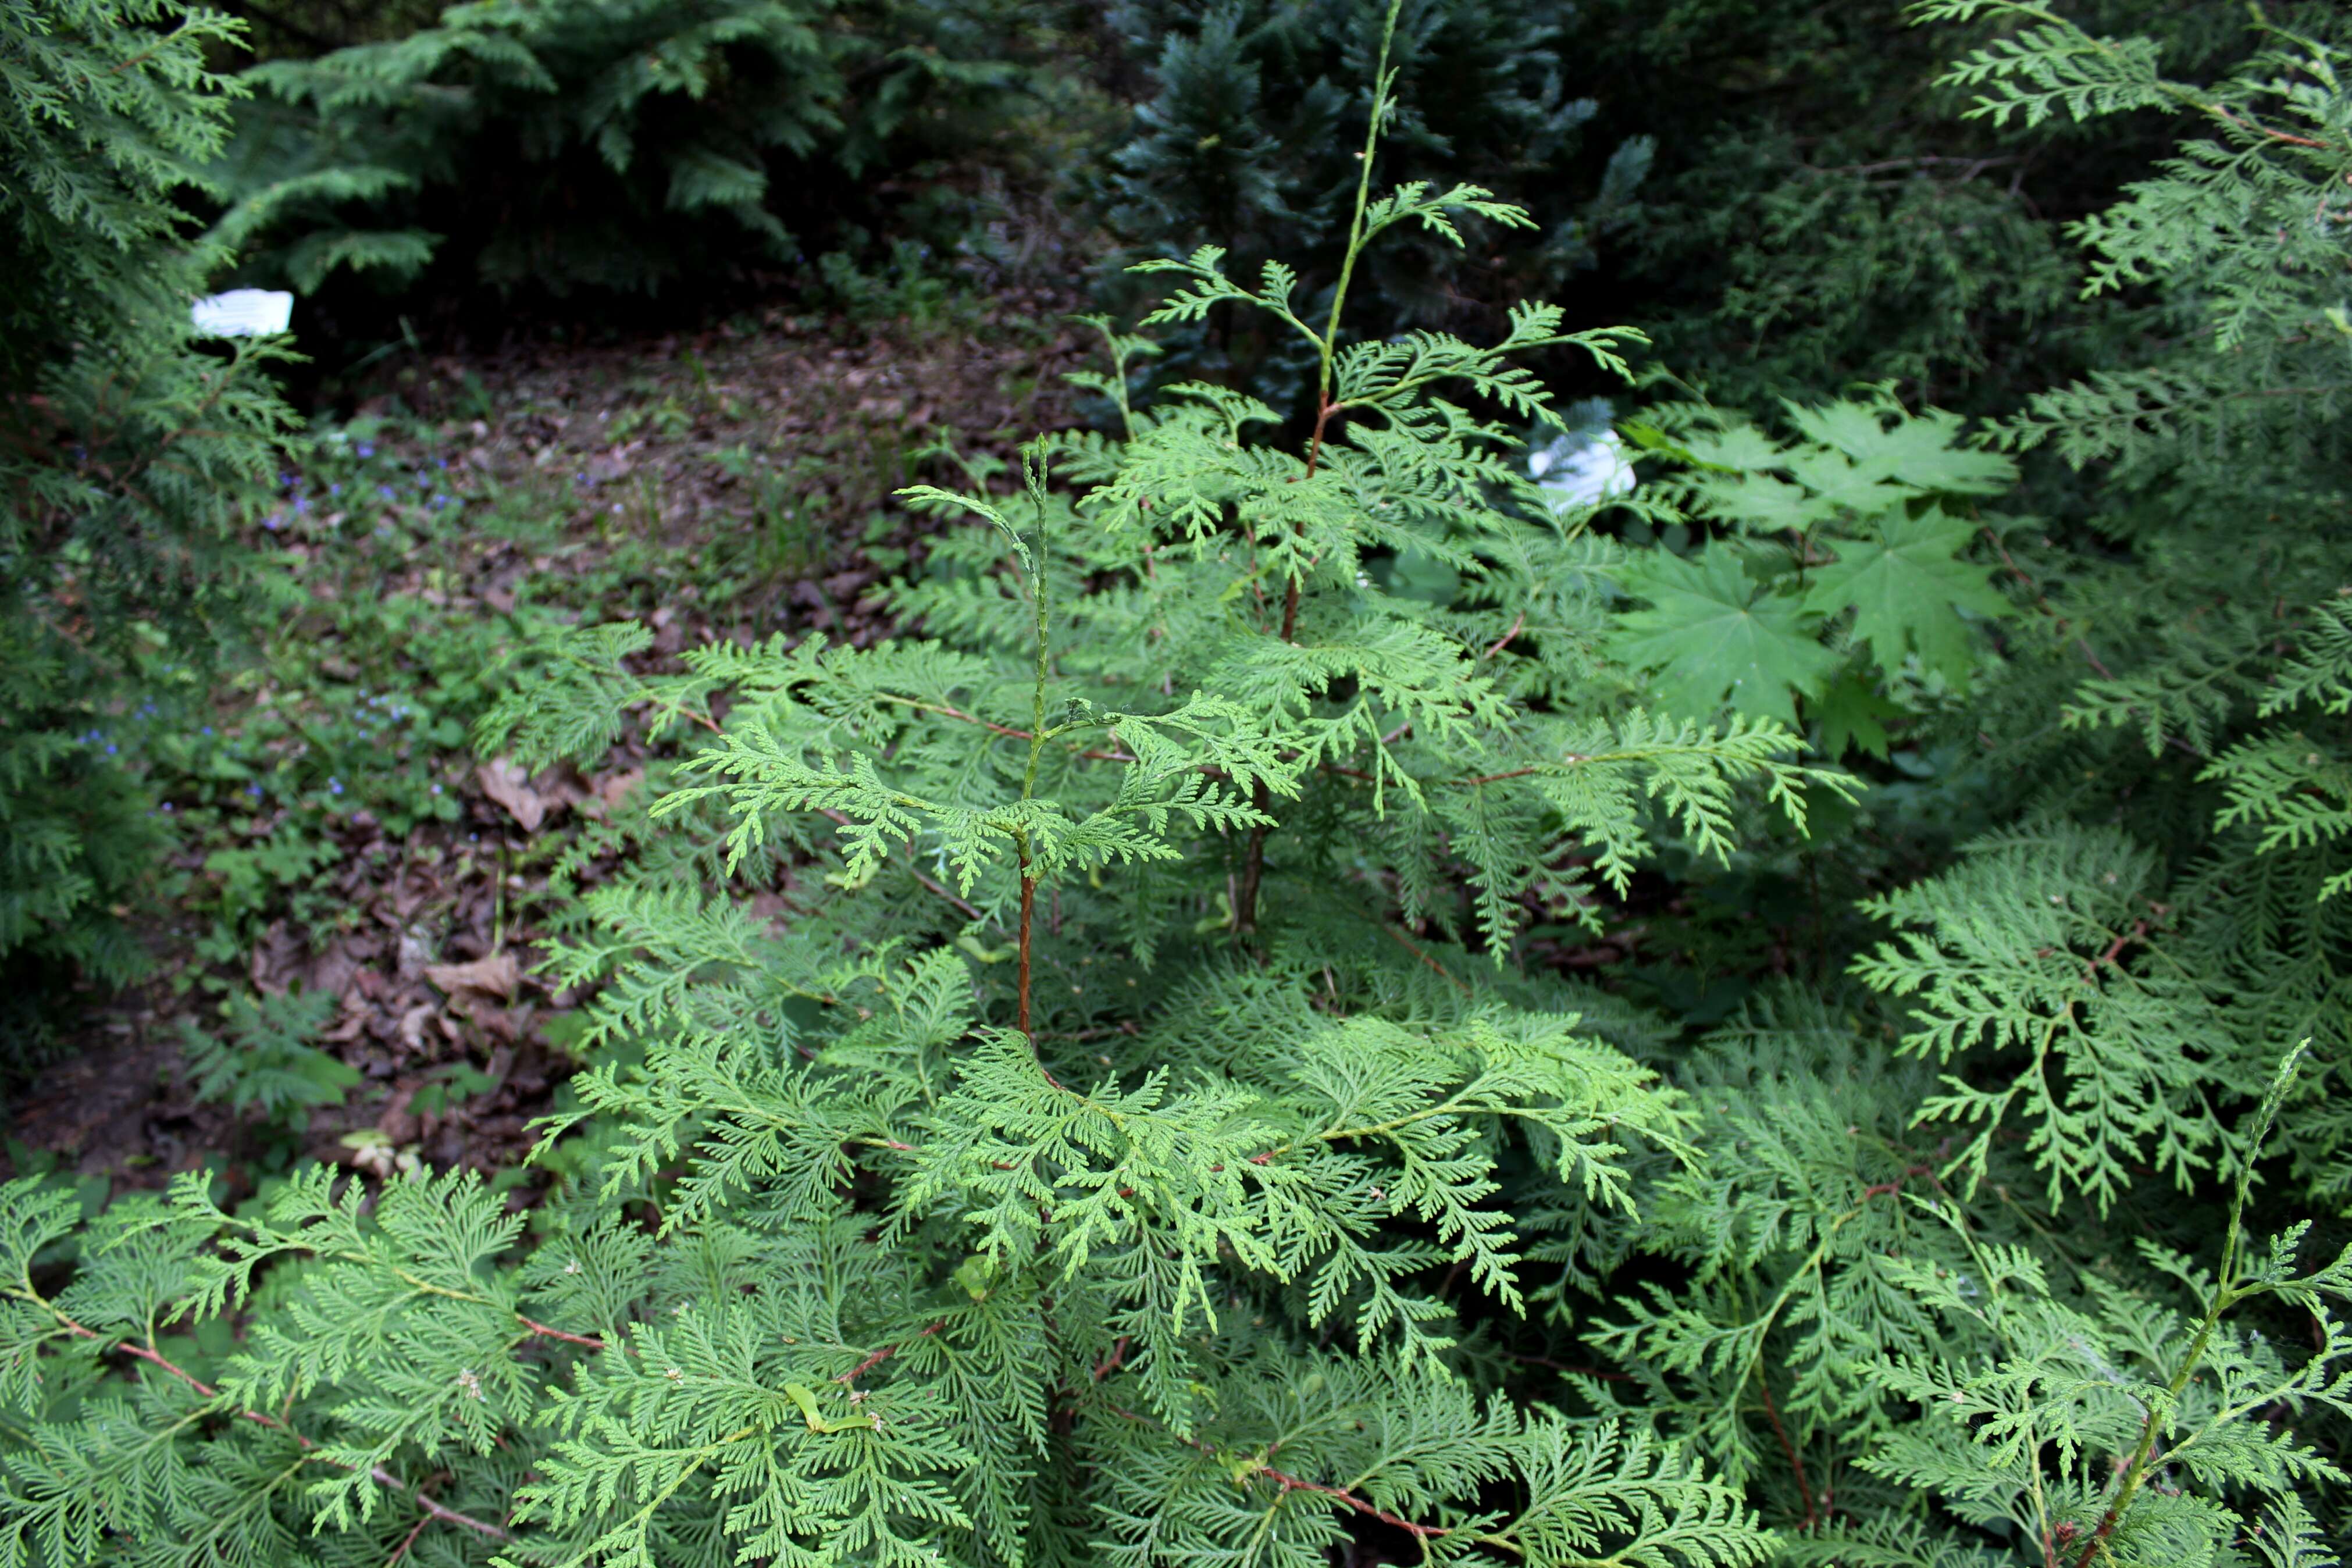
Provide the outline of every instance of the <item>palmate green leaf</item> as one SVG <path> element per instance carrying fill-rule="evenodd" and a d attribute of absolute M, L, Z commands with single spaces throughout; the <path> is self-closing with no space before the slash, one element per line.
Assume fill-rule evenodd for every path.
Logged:
<path fill-rule="evenodd" d="M 1897 483 L 1873 465 L 1856 462 L 1840 451 L 1817 447 L 1798 447 L 1786 459 L 1787 469 L 1810 494 L 1809 509 L 1820 521 L 1843 517 L 1869 518 L 1884 515 L 1901 506 L 1915 491 L 1909 487 Z"/>
<path fill-rule="evenodd" d="M 1718 429 L 1697 429 L 1683 433 L 1678 441 L 1665 447 L 1703 468 L 1738 472 L 1759 472 L 1781 468 L 1787 451 L 1754 426 L 1741 421 Z M 1641 426 L 1635 426 L 1635 434 L 1642 434 Z"/>
<path fill-rule="evenodd" d="M 1781 446 L 1738 417 L 1703 407 L 1673 410 L 1670 423 L 1684 426 L 1674 437 L 1655 436 L 1661 449 L 1701 469 L 1688 488 L 1706 515 L 1750 532 L 1804 531 L 1842 518 L 1868 520 L 1886 517 L 1917 497 L 1994 494 L 2016 484 L 2017 468 L 2007 458 L 1960 445 L 1965 436 L 1958 417 L 1936 409 L 1912 414 L 1889 398 L 1811 405 L 1784 403 L 1788 418 L 1806 440 Z"/>
<path fill-rule="evenodd" d="M 1841 402 L 1808 407 L 1791 401 L 1783 403 L 1790 421 L 1809 438 L 1844 455 L 1862 471 L 1874 478 L 1893 480 L 1919 492 L 1950 495 L 2000 493 L 2015 485 L 2019 474 L 2014 463 L 2000 455 L 1960 445 L 1963 436 L 1960 417 L 1934 408 L 1911 415 L 1891 402 Z"/>
<path fill-rule="evenodd" d="M 1975 665 L 1967 625 L 1957 612 L 1964 609 L 1986 617 L 2010 614 L 2011 603 L 1990 585 L 1986 570 L 1956 559 L 1975 534 L 1975 525 L 1931 508 L 1915 516 L 1899 510 L 1883 517 L 1873 534 L 1835 542 L 1836 559 L 1816 569 L 1802 602 L 1804 609 L 1827 617 L 1853 610 L 1853 634 L 1869 646 L 1880 668 L 1898 668 L 1906 653 L 1916 653 L 1924 668 L 1964 688 Z"/>
<path fill-rule="evenodd" d="M 1886 699 L 1855 671 L 1848 670 L 1832 682 L 1812 710 L 1822 726 L 1821 751 L 1828 758 L 1839 759 L 1853 749 L 1884 759 L 1888 755 L 1892 741 L 1885 721 L 1905 716 L 1903 708 Z"/>
<path fill-rule="evenodd" d="M 1745 531 L 1756 534 L 1803 533 L 1835 516 L 1835 509 L 1804 487 L 1768 473 L 1717 474 L 1710 471 L 1693 484 L 1693 491 L 1708 515 L 1727 520 Z"/>
<path fill-rule="evenodd" d="M 1661 551 L 1623 569 L 1620 577 L 1629 591 L 1650 601 L 1651 607 L 1622 616 L 1615 646 L 1622 658 L 1650 671 L 1663 705 L 1676 713 L 1707 719 L 1727 705 L 1741 714 L 1794 724 L 1796 696 L 1815 697 L 1841 660 L 1820 645 L 1801 601 L 1749 577 L 1736 552 L 1718 545 L 1694 562 Z"/>

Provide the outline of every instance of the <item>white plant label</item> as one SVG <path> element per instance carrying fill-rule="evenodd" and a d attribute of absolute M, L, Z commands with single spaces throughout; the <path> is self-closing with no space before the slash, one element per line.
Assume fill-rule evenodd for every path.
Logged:
<path fill-rule="evenodd" d="M 294 295 L 287 291 L 244 289 L 195 300 L 192 309 L 192 321 L 199 331 L 212 336 L 231 337 L 269 335 L 288 331 Z"/>

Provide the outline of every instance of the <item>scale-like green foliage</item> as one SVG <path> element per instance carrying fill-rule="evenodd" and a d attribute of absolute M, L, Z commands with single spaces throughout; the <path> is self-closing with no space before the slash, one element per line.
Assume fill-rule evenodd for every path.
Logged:
<path fill-rule="evenodd" d="M 2279 1565 L 2334 1560 L 2298 1489 L 2346 1479 L 2287 1422 L 2347 1413 L 2352 1394 L 2352 1335 L 2335 1315 L 2352 1296 L 2352 1248 L 2315 1268 L 2300 1263 L 2307 1224 L 2269 1239 L 2248 1235 L 2242 1215 L 2252 1167 L 2294 1071 L 2295 1051 L 2274 1082 L 2237 1150 L 2237 1182 L 2218 1263 L 2212 1267 L 2145 1242 L 2142 1262 L 2170 1289 L 2142 1293 L 2086 1275 L 2077 1301 L 2063 1299 L 2031 1247 L 1968 1240 L 1969 1260 L 1958 1268 L 1905 1259 L 1891 1273 L 1937 1323 L 1929 1349 L 1887 1347 L 1864 1372 L 1882 1391 L 1919 1405 L 1924 1419 L 1883 1439 L 1860 1468 L 1897 1486 L 1929 1489 L 1978 1517 L 2001 1520 L 2051 1557 L 2067 1552 L 2120 1562 L 2209 1561 L 2242 1541 Z M 2258 1332 L 2223 1327 L 2232 1310 L 2273 1296 L 2309 1317 L 2313 1351 L 2283 1352 Z M 2283 1414 L 2276 1425 L 2243 1419 L 2261 1408 Z M 1948 1224 L 1965 1225 L 1939 1203 L 1923 1205 Z"/>
<path fill-rule="evenodd" d="M 524 655 L 546 671 L 490 718 L 487 734 L 535 756 L 604 745 L 625 707 L 687 741 L 654 830 L 725 841 L 724 865 L 601 889 L 557 973 L 611 980 L 590 1005 L 591 1040 L 624 1047 L 577 1082 L 595 1168 L 518 1267 L 520 1218 L 470 1178 L 418 1179 L 373 1194 L 320 1172 L 293 1179 L 258 1215 L 224 1214 L 189 1177 L 162 1211 L 114 1210 L 86 1258 L 150 1258 L 136 1300 L 97 1262 L 53 1300 L 27 1275 L 16 1299 L 19 1353 L 57 1370 L 19 1388 L 14 1528 L 41 1562 L 104 1550 L 171 1558 L 210 1471 L 278 1468 L 232 1550 L 388 1552 L 424 1510 L 438 1550 L 547 1563 L 1310 1561 L 1369 1519 L 1451 1558 L 1746 1565 L 1770 1549 L 1745 1502 L 1675 1444 L 1633 1425 L 1480 1394 L 1457 1379 L 1464 1291 L 1509 1316 L 1525 1310 L 1526 1234 L 1501 1194 L 1536 1179 L 1557 1214 L 1631 1215 L 1633 1157 L 1687 1158 L 1688 1110 L 1654 1070 L 1579 1027 L 1571 994 L 1512 975 L 1527 902 L 1620 892 L 1659 838 L 1727 854 L 1749 790 L 1800 820 L 1811 772 L 1778 726 L 1653 719 L 1603 679 L 1541 574 L 1584 547 L 1510 465 L 1505 416 L 1544 416 L 1548 394 L 1514 359 L 1563 344 L 1612 364 L 1619 334 L 1565 332 L 1557 309 L 1524 306 L 1493 349 L 1429 333 L 1393 343 L 1345 342 L 1342 299 L 1308 329 L 1275 267 L 1255 296 L 1317 354 L 1325 417 L 1299 447 L 1261 440 L 1268 412 L 1234 392 L 1181 388 L 1112 437 L 1042 442 L 1015 495 L 914 489 L 907 500 L 958 518 L 901 602 L 933 635 L 859 650 L 810 641 L 700 649 L 676 677 L 630 673 L 639 635 L 591 628 Z M 91 1385 L 107 1346 L 158 1370 L 164 1326 L 247 1314 L 252 1325 L 143 1412 Z M 1384 227 L 1514 215 L 1478 190 L 1370 192 L 1371 138 L 1343 272 Z M 741 876 L 814 851 L 824 907 L 780 934 L 741 907 Z M 1391 593 L 1373 574 L 1420 554 L 1476 584 L 1456 606 Z M 1169 320 L 1239 293 L 1206 251 L 1183 265 Z M 62 1211 L 20 1185 L 26 1257 L 54 1237 Z"/>
<path fill-rule="evenodd" d="M 985 11 L 893 0 L 562 0 L 530 5 L 478 0 L 444 9 L 438 24 L 399 37 L 255 67 L 247 79 L 260 93 L 218 168 L 234 198 L 222 236 L 253 250 L 256 275 L 309 295 L 343 268 L 402 285 L 439 258 L 457 287 L 637 291 L 794 263 L 828 214 L 812 186 L 865 181 L 876 167 L 946 149 L 955 130 L 1001 121 L 1016 79 Z M 784 201 L 778 177 L 789 175 L 795 199 Z"/>
<path fill-rule="evenodd" d="M 133 664 L 200 658 L 236 605 L 234 525 L 291 421 L 260 374 L 278 349 L 267 344 L 219 357 L 194 345 L 187 305 L 221 253 L 190 242 L 185 197 L 206 187 L 196 168 L 222 144 L 236 85 L 207 68 L 207 50 L 235 47 L 239 25 L 221 14 L 160 0 L 18 3 L 0 9 L 0 223 L 10 258 L 0 281 L 0 962 L 1 1031 L 16 1042 L 39 1035 L 28 1005 L 42 984 L 82 972 L 116 984 L 142 971 L 146 956 L 120 923 L 160 845 L 116 715 Z"/>
<path fill-rule="evenodd" d="M 1358 177 L 1351 131 L 1369 108 L 1368 66 L 1382 46 L 1383 7 L 1353 0 L 1120 0 L 1103 8 L 1108 30 L 1149 76 L 1147 93 L 1101 175 L 1107 222 L 1131 257 L 1181 258 L 1205 243 L 1222 247 L 1246 278 L 1266 263 L 1332 256 L 1347 234 Z M 1596 240 L 1635 195 L 1654 148 L 1647 137 L 1624 140 L 1595 177 L 1574 166 L 1597 101 L 1577 89 L 1581 40 L 1572 14 L 1540 0 L 1415 0 L 1388 47 L 1402 83 L 1386 136 L 1391 179 L 1437 184 L 1507 183 L 1529 210 L 1508 223 L 1481 214 L 1469 248 L 1435 234 L 1403 236 L 1361 258 L 1370 289 L 1357 289 L 1360 324 L 1372 334 L 1457 323 L 1475 303 L 1497 313 L 1526 293 L 1549 293 L 1596 261 Z M 1159 381 L 1208 379 L 1246 387 L 1289 416 L 1314 371 L 1307 345 L 1244 310 L 1177 325 L 1161 334 L 1162 359 L 1139 368 Z M 1150 279 L 1111 268 L 1096 288 L 1108 303 L 1145 295 Z M 1345 284 L 1321 270 L 1304 284 L 1318 312 Z"/>

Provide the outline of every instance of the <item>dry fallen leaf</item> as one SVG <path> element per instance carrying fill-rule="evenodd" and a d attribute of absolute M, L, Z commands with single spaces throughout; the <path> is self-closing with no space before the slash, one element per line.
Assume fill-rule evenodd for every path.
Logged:
<path fill-rule="evenodd" d="M 503 951 L 463 963 L 427 966 L 424 973 L 429 982 L 447 994 L 467 990 L 502 998 L 511 996 L 521 983 L 520 965 L 511 952 Z"/>
<path fill-rule="evenodd" d="M 635 786 L 644 781 L 645 773 L 643 768 L 632 768 L 593 780 L 590 791 L 578 808 L 584 813 L 601 819 L 618 807 Z"/>
<path fill-rule="evenodd" d="M 532 787 L 528 775 L 509 759 L 501 757 L 481 764 L 477 774 L 486 795 L 507 810 L 526 832 L 535 832 L 544 819 L 549 806 L 548 799 Z"/>
<path fill-rule="evenodd" d="M 411 1053 L 422 1053 L 425 1049 L 423 1034 L 426 1026 L 439 1010 L 438 1004 L 428 1001 L 419 1003 L 403 1012 L 398 1022 L 398 1032 L 404 1046 Z"/>

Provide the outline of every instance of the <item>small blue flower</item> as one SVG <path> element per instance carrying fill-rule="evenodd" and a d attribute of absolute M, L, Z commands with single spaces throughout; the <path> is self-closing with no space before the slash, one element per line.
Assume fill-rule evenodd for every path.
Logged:
<path fill-rule="evenodd" d="M 377 493 L 383 499 L 393 499 L 394 492 L 393 487 L 388 484 L 380 484 L 377 488 Z"/>
<path fill-rule="evenodd" d="M 118 754 L 118 746 L 113 743 L 109 743 L 105 748 L 106 754 L 110 755 Z"/>
<path fill-rule="evenodd" d="M 263 795 L 263 786 L 257 782 L 248 785 L 247 794 L 257 798 Z"/>
<path fill-rule="evenodd" d="M 436 458 L 435 462 L 437 468 L 445 470 L 449 467 L 446 458 Z"/>
<path fill-rule="evenodd" d="M 282 521 L 280 515 L 273 512 L 263 520 L 264 527 L 274 531 L 281 527 Z"/>
<path fill-rule="evenodd" d="M 437 783 L 431 785 L 431 793 L 436 795 L 440 795 L 443 792 L 443 786 Z"/>
<path fill-rule="evenodd" d="M 374 447 L 370 444 L 362 442 L 357 446 L 356 450 L 358 457 L 363 459 L 370 458 L 374 455 Z"/>
<path fill-rule="evenodd" d="M 329 492 L 330 496 L 340 496 L 341 490 L 340 482 L 330 484 Z"/>
<path fill-rule="evenodd" d="M 339 795 L 343 792 L 343 786 L 341 780 L 330 777 L 329 784 L 331 793 Z"/>
<path fill-rule="evenodd" d="M 162 805 L 161 809 L 163 812 L 168 814 L 173 811 L 173 806 L 171 803 L 167 802 Z"/>
<path fill-rule="evenodd" d="M 207 725 L 201 728 L 200 733 L 205 736 L 209 737 L 214 734 L 213 727 Z"/>

